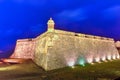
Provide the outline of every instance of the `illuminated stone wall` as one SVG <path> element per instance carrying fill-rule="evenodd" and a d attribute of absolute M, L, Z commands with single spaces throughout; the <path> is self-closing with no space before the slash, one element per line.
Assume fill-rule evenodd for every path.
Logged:
<path fill-rule="evenodd" d="M 89 63 L 103 61 L 114 59 L 120 58 L 119 57 L 119 55 L 114 43 L 114 40 L 110 38 L 108 38 L 96 36 L 81 34 L 70 32 L 63 31 L 59 30 L 55 30 L 54 32 L 46 32 L 40 36 L 36 38 L 36 42 L 35 55 L 34 61 L 40 66 L 41 66 L 46 70 L 50 70 L 60 68 L 67 66 L 72 66 L 76 64 L 84 65 L 84 63 Z"/>
<path fill-rule="evenodd" d="M 120 41 L 116 41 L 115 44 L 116 47 L 119 48 L 120 48 Z"/>
<path fill-rule="evenodd" d="M 115 44 L 114 40 L 112 38 L 108 38 L 97 36 L 82 34 L 78 33 L 70 32 L 59 30 L 54 29 L 54 22 L 51 17 L 50 19 L 47 24 L 48 24 L 48 29 L 46 32 L 34 39 L 25 39 L 19 40 L 17 41 L 15 50 L 11 58 L 30 58 L 38 65 L 42 67 L 46 70 L 49 70 L 56 69 L 68 66 L 74 67 L 73 66 L 76 64 L 80 65 L 85 66 L 85 63 L 90 63 L 104 61 L 113 59 L 117 59 L 119 58 L 119 54 L 117 49 L 120 45 L 120 41 Z"/>
<path fill-rule="evenodd" d="M 115 45 L 117 48 L 120 55 L 120 41 L 116 41 L 115 44 Z"/>
<path fill-rule="evenodd" d="M 10 57 L 13 58 L 21 58 L 30 59 L 28 58 L 33 59 L 34 58 L 34 54 L 35 44 L 35 40 L 33 39 L 19 39 L 21 40 L 17 40 L 15 50 L 12 56 Z"/>

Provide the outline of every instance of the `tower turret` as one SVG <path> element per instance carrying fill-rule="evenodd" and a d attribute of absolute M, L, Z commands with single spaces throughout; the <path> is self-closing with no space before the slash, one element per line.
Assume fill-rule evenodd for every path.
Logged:
<path fill-rule="evenodd" d="M 48 24 L 48 30 L 49 32 L 53 32 L 54 30 L 54 26 L 55 24 L 53 20 L 52 19 L 51 17 L 49 21 L 48 19 L 47 26 Z"/>

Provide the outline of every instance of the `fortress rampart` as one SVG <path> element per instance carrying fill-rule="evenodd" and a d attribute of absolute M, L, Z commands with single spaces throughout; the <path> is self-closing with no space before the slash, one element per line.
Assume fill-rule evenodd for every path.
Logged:
<path fill-rule="evenodd" d="M 35 43 L 35 39 L 19 39 L 18 41 L 17 39 L 16 46 L 14 52 L 11 57 L 12 58 L 23 58 L 30 59 L 34 59 L 34 55 Z"/>
<path fill-rule="evenodd" d="M 115 47 L 117 47 L 114 40 L 115 39 L 103 37 L 90 35 L 77 33 L 65 31 L 59 30 L 54 29 L 54 22 L 53 20 L 49 20 L 48 23 L 48 31 L 33 39 L 25 39 L 17 40 L 16 47 L 14 52 L 11 58 L 30 58 L 38 65 L 42 67 L 46 70 L 51 70 L 68 66 L 73 66 L 77 64 L 80 65 L 84 66 L 85 64 L 86 63 L 90 63 L 104 61 L 113 59 L 117 59 L 119 58 L 119 54 L 117 48 Z"/>

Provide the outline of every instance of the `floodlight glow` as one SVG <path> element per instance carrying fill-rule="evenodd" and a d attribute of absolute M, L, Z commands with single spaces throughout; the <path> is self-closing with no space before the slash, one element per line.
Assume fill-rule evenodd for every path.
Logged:
<path fill-rule="evenodd" d="M 87 62 L 90 63 L 94 62 L 92 61 L 94 60 L 90 57 L 91 58 L 87 58 Z"/>
<path fill-rule="evenodd" d="M 111 55 L 108 55 L 107 58 L 109 60 L 111 60 Z"/>
<path fill-rule="evenodd" d="M 108 62 L 106 59 L 105 62 Z"/>
<path fill-rule="evenodd" d="M 95 59 L 95 62 L 99 62 L 100 60 L 99 56 L 98 58 L 97 56 Z"/>
<path fill-rule="evenodd" d="M 70 67 L 75 68 L 74 64 L 73 66 Z"/>
<path fill-rule="evenodd" d="M 112 59 L 116 59 L 116 56 L 114 55 L 113 54 Z"/>
<path fill-rule="evenodd" d="M 78 61 L 78 64 L 84 66 L 85 66 L 85 59 L 82 57 L 80 57 Z"/>
<path fill-rule="evenodd" d="M 106 61 L 104 60 L 106 59 L 104 55 L 101 59 L 102 61 Z"/>
<path fill-rule="evenodd" d="M 68 61 L 68 66 L 69 66 L 73 67 L 75 64 L 75 62 L 74 61 L 70 61 L 69 63 Z"/>
<path fill-rule="evenodd" d="M 93 65 L 95 64 L 93 63 L 89 63 Z"/>
<path fill-rule="evenodd" d="M 118 60 L 120 57 L 118 53 L 117 58 Z"/>

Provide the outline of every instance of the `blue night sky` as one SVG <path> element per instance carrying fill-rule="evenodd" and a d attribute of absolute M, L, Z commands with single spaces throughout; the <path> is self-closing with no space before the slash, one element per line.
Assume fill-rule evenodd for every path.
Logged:
<path fill-rule="evenodd" d="M 46 24 L 49 18 L 52 17 L 56 23 L 55 28 L 58 29 L 75 32 L 83 33 L 88 34 L 101 36 L 113 38 L 116 40 L 120 40 L 120 0 L 0 0 L 0 57 L 8 57 L 13 52 L 15 45 L 17 39 L 29 38 L 33 38 L 37 36 L 46 31 L 47 27 L 47 25 Z"/>

